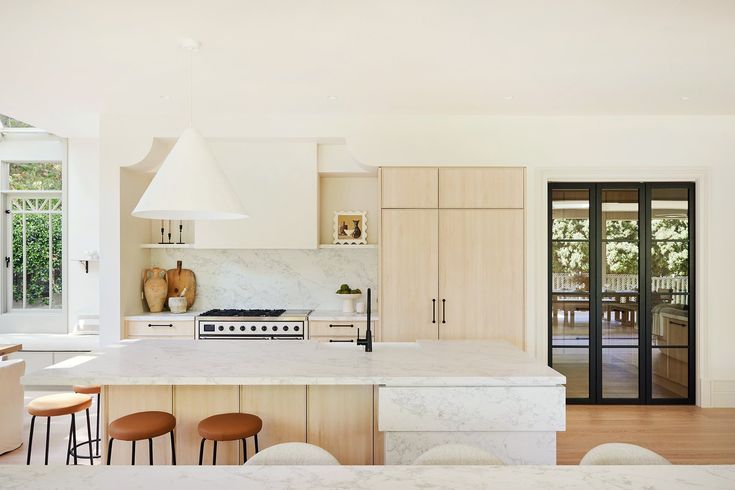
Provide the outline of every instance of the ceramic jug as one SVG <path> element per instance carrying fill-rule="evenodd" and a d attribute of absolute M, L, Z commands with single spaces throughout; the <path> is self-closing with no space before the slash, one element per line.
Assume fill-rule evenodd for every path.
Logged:
<path fill-rule="evenodd" d="M 166 276 L 166 270 L 156 267 L 145 270 L 143 279 L 144 285 L 144 295 L 150 311 L 155 313 L 163 311 L 164 305 L 167 297 L 168 287 Z"/>

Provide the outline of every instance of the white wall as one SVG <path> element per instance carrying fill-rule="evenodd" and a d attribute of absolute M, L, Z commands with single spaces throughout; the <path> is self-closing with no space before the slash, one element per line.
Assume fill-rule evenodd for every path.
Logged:
<path fill-rule="evenodd" d="M 66 168 L 67 152 L 67 140 L 42 133 L 40 134 L 9 134 L 0 140 L 0 161 L 61 161 Z M 0 332 L 67 333 L 68 288 L 64 288 L 64 305 L 61 310 L 51 311 L 29 311 L 0 314 Z M 0 293 L 4 299 L 7 294 L 5 277 L 0 285 Z M 68 253 L 64 249 L 64 255 L 67 259 L 66 265 L 63 269 L 64 282 L 68 276 Z M 64 193 L 67 194 L 67 175 L 63 173 Z M 6 240 L 6 229 L 4 225 L 1 240 Z M 7 270 L 3 266 L 0 274 L 5 275 Z M 68 219 L 65 228 L 68 242 Z"/>
<path fill-rule="evenodd" d="M 242 118 L 225 116 L 199 122 L 205 136 L 263 138 L 344 138 L 349 151 L 356 160 L 369 165 L 503 165 L 528 167 L 528 350 L 545 359 L 546 325 L 545 317 L 546 293 L 538 274 L 545 269 L 545 240 L 543 223 L 546 215 L 544 180 L 556 174 L 583 180 L 608 179 L 611 175 L 620 180 L 665 179 L 669 176 L 698 181 L 698 373 L 702 405 L 735 406 L 735 337 L 731 309 L 732 250 L 735 243 L 735 230 L 731 227 L 735 176 L 735 116 L 634 116 L 570 117 L 412 116 L 343 118 L 335 117 L 298 117 Z M 111 176 L 102 191 L 109 199 L 108 205 L 115 208 L 115 189 L 110 187 L 116 171 L 113 167 L 132 164 L 144 158 L 154 136 L 175 136 L 183 127 L 181 122 L 154 118 L 104 116 L 102 129 L 104 172 Z M 110 260 L 115 260 L 119 232 L 111 221 Z M 119 278 L 119 264 L 109 269 L 109 284 Z M 114 304 L 114 294 L 110 294 L 112 311 L 120 307 Z"/>
<path fill-rule="evenodd" d="M 71 331 L 81 317 L 97 317 L 99 313 L 99 262 L 89 262 L 89 274 L 85 273 L 83 265 L 75 259 L 82 257 L 86 251 L 99 251 L 99 141 L 95 139 L 69 139 L 68 144 L 67 198 L 68 220 L 67 262 L 68 326 Z"/>

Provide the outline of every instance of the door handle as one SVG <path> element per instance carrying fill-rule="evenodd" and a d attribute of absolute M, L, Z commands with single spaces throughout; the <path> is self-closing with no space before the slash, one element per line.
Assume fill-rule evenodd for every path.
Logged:
<path fill-rule="evenodd" d="M 442 299 L 442 324 L 445 324 L 446 322 L 446 299 Z"/>
<path fill-rule="evenodd" d="M 165 327 L 172 328 L 173 326 L 173 324 L 155 324 L 149 323 L 148 326 L 149 328 L 154 327 Z"/>
<path fill-rule="evenodd" d="M 329 339 L 329 342 L 332 343 L 353 343 L 354 341 L 354 339 L 343 339 L 345 340 L 339 339 Z"/>
<path fill-rule="evenodd" d="M 432 299 L 432 324 L 435 324 L 436 322 L 436 299 Z"/>

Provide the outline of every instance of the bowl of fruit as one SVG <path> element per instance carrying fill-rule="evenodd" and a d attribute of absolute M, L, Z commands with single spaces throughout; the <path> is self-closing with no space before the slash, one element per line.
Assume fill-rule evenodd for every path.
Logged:
<path fill-rule="evenodd" d="M 362 295 L 361 289 L 353 289 L 347 284 L 342 284 L 336 293 L 343 301 L 342 306 L 342 312 L 347 313 L 355 313 L 354 305 L 354 301 Z"/>

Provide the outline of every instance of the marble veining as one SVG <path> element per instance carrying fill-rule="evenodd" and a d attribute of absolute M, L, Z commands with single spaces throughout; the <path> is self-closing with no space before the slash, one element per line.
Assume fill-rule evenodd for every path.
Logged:
<path fill-rule="evenodd" d="M 566 382 L 565 377 L 512 345 L 501 341 L 422 341 L 414 343 L 376 343 L 371 354 L 354 345 L 321 343 L 313 341 L 294 341 L 288 342 L 167 340 L 128 340 L 113 345 L 82 359 L 76 366 L 73 360 L 64 366 L 54 366 L 26 375 L 23 379 L 24 384 L 64 385 L 79 384 L 197 385 L 212 384 L 235 385 L 260 384 L 336 385 L 345 384 L 365 384 L 395 386 L 560 386 Z"/>
<path fill-rule="evenodd" d="M 214 250 L 152 249 L 151 254 L 151 264 L 165 268 L 175 268 L 177 260 L 182 260 L 185 267 L 194 271 L 197 279 L 197 298 L 193 307 L 198 310 L 206 310 L 214 308 L 270 308 L 281 307 L 289 309 L 341 309 L 341 300 L 334 294 L 342 282 L 365 292 L 369 286 L 373 291 L 373 307 L 376 312 L 378 275 L 377 249 L 352 250 L 326 249 L 304 250 Z"/>
<path fill-rule="evenodd" d="M 732 490 L 735 486 L 735 466 L 698 466 L 668 465 L 664 466 L 204 466 L 126 466 L 8 466 L 0 467 L 0 488 L 7 490 L 53 488 L 61 490 L 87 488 L 127 489 L 134 488 L 146 489 L 173 488 L 184 490 L 199 490 L 205 488 L 284 489 L 450 489 L 489 488 L 523 490 L 592 490 L 605 489 L 628 490 L 677 490 L 695 488 L 714 490 Z"/>
<path fill-rule="evenodd" d="M 433 432 L 396 432 L 385 432 L 385 465 L 410 465 L 424 452 L 434 447 L 445 444 L 462 444 L 481 448 L 501 459 L 507 464 L 523 465 L 530 464 L 556 464 L 556 433 L 552 431 L 520 432 L 451 432 L 447 431 Z"/>
<path fill-rule="evenodd" d="M 379 430 L 385 431 L 565 431 L 565 389 L 560 386 L 538 387 L 512 386 L 498 387 L 381 387 L 379 393 Z"/>

